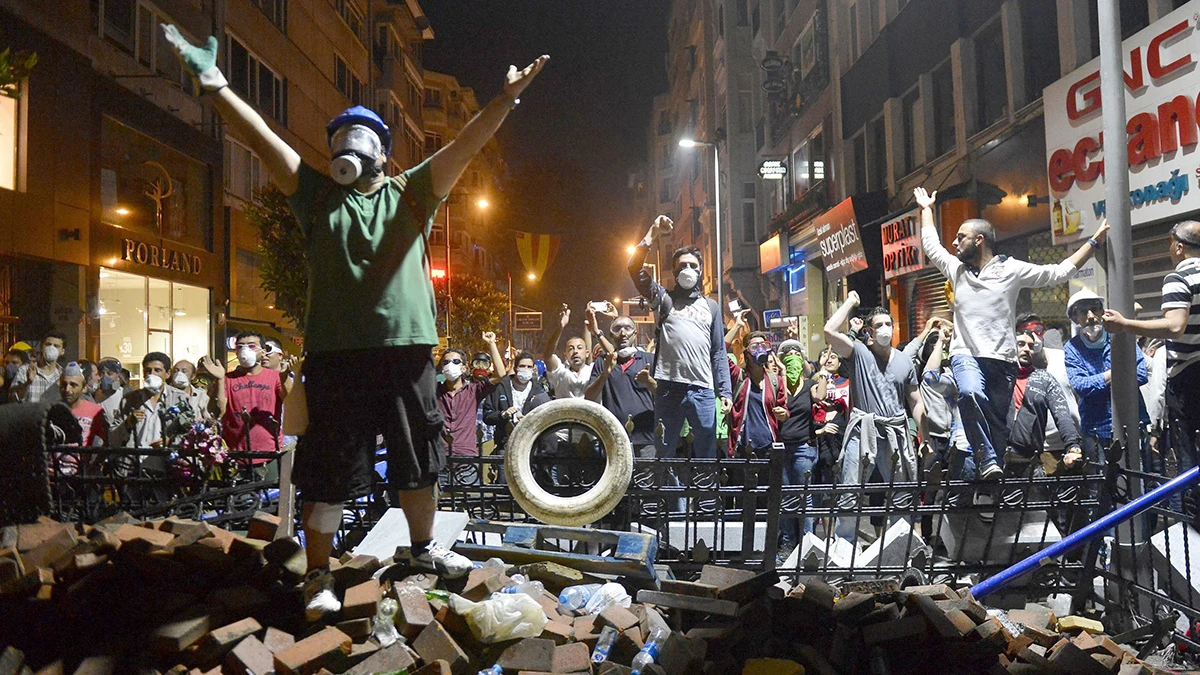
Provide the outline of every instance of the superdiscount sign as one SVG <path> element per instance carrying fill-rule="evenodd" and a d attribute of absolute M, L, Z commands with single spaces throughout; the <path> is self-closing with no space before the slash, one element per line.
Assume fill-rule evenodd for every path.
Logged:
<path fill-rule="evenodd" d="M 1200 134 L 1196 104 L 1200 93 L 1200 45 L 1200 0 L 1191 1 L 1123 42 L 1127 138 L 1123 144 L 1129 160 L 1132 225 L 1136 225 L 1179 216 L 1188 211 L 1200 209 L 1200 155 L 1196 152 Z M 1056 244 L 1079 240 L 1093 233 L 1106 213 L 1103 159 L 1104 147 L 1099 57 L 1046 88 L 1044 94 L 1047 153 L 1047 177 L 1050 191 L 1052 230 Z"/>

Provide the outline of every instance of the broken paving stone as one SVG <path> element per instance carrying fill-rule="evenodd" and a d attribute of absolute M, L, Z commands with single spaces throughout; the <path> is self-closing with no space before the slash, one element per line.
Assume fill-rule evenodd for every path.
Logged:
<path fill-rule="evenodd" d="M 265 541 L 272 541 L 275 537 L 281 522 L 278 516 L 261 511 L 256 511 L 248 522 L 246 538 Z"/>
<path fill-rule="evenodd" d="M 594 624 L 601 630 L 606 626 L 611 626 L 617 630 L 622 632 L 634 626 L 637 626 L 639 622 L 638 617 L 629 610 L 619 606 L 614 605 L 600 612 Z"/>
<path fill-rule="evenodd" d="M 292 646 L 295 642 L 294 636 L 275 627 L 268 627 L 262 639 L 262 643 L 266 646 L 269 651 L 276 653 Z"/>
<path fill-rule="evenodd" d="M 1103 632 L 1104 628 L 1101 622 L 1083 617 L 1071 615 L 1059 618 L 1057 625 L 1058 630 L 1063 632 L 1079 630 L 1094 634 Z"/>
<path fill-rule="evenodd" d="M 553 651 L 551 673 L 568 673 L 589 671 L 591 666 L 591 653 L 587 646 L 581 643 L 574 643 L 555 647 Z"/>
<path fill-rule="evenodd" d="M 436 660 L 411 673 L 411 675 L 453 675 L 458 675 L 458 671 L 453 670 L 450 664 L 443 660 Z M 462 673 L 467 672 L 463 669 Z"/>
<path fill-rule="evenodd" d="M 394 621 L 398 630 L 410 641 L 416 638 L 434 619 L 432 609 L 421 588 L 410 584 L 403 584 L 396 587 L 394 592 L 399 606 Z"/>
<path fill-rule="evenodd" d="M 459 645 L 439 622 L 435 620 L 421 632 L 413 643 L 413 648 L 424 662 L 429 663 L 440 659 L 449 664 L 451 669 L 456 673 L 464 672 L 469 660 L 467 655 Z"/>
<path fill-rule="evenodd" d="M 552 669 L 556 645 L 550 640 L 535 638 L 525 638 L 505 649 L 496 662 L 506 671 L 538 671 L 547 672 Z"/>
<path fill-rule="evenodd" d="M 573 628 L 571 626 L 554 621 L 548 621 L 546 624 L 540 637 L 554 641 L 556 645 L 562 645 L 571 641 L 573 632 Z"/>
<path fill-rule="evenodd" d="M 389 673 L 406 669 L 411 669 L 415 667 L 416 663 L 406 646 L 398 642 L 380 649 L 347 671 L 344 675 L 373 675 L 377 673 Z"/>
<path fill-rule="evenodd" d="M 805 675 L 805 668 L 794 661 L 774 658 L 748 660 L 743 666 L 742 675 Z"/>
<path fill-rule="evenodd" d="M 246 618 L 239 621 L 223 626 L 212 631 L 205 636 L 200 645 L 200 660 L 205 661 L 210 661 L 221 657 L 230 651 L 241 641 L 248 636 L 258 633 L 262 628 L 261 624 L 253 618 Z"/>
<path fill-rule="evenodd" d="M 522 566 L 520 570 L 528 579 L 542 581 L 545 588 L 553 593 L 559 593 L 566 587 L 583 583 L 585 578 L 583 573 L 579 571 L 554 562 L 540 562 Z"/>
<path fill-rule="evenodd" d="M 380 584 L 377 580 L 371 579 L 347 590 L 343 601 L 342 616 L 349 619 L 374 617 L 377 612 L 378 604 L 381 598 L 381 589 Z"/>
<path fill-rule="evenodd" d="M 275 668 L 277 675 L 312 675 L 326 664 L 334 652 L 349 653 L 352 645 L 351 638 L 335 627 L 328 627 L 317 633 L 297 642 L 292 646 L 274 655 Z"/>
<path fill-rule="evenodd" d="M 178 653 L 200 640 L 210 629 L 210 619 L 209 614 L 200 609 L 192 609 L 159 627 L 152 635 L 150 645 L 151 649 L 160 654 L 167 655 Z"/>
<path fill-rule="evenodd" d="M 351 557 L 342 563 L 340 567 L 331 570 L 336 584 L 338 588 L 345 589 L 358 585 L 372 578 L 375 572 L 381 568 L 380 560 L 372 555 L 359 554 Z"/>
<path fill-rule="evenodd" d="M 238 643 L 228 655 L 225 660 L 225 671 L 234 675 L 268 675 L 275 670 L 273 654 L 263 643 L 253 636 L 248 636 Z"/>
<path fill-rule="evenodd" d="M 363 640 L 370 636 L 372 632 L 372 619 L 368 617 L 351 619 L 338 623 L 336 627 L 354 640 Z"/>

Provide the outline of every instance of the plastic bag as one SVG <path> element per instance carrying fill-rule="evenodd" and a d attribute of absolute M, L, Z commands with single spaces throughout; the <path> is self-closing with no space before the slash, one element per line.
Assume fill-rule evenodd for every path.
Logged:
<path fill-rule="evenodd" d="M 612 606 L 627 608 L 631 606 L 632 600 L 622 585 L 612 582 L 607 582 L 591 595 L 584 607 L 584 611 L 588 614 L 597 614 Z"/>
<path fill-rule="evenodd" d="M 540 604 L 529 596 L 522 593 L 500 594 L 478 603 L 472 602 L 457 595 L 451 595 L 449 604 L 452 611 L 464 617 L 473 634 L 483 643 L 488 644 L 514 639 L 540 636 L 548 620 Z"/>

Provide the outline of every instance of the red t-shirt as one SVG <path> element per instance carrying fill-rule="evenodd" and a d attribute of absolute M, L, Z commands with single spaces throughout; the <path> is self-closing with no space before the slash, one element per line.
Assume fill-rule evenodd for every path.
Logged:
<path fill-rule="evenodd" d="M 71 411 L 82 428 L 82 446 L 87 447 L 92 446 L 97 438 L 106 440 L 106 428 L 104 410 L 100 404 L 81 399 Z"/>
<path fill-rule="evenodd" d="M 256 375 L 245 369 L 239 368 L 225 376 L 224 385 L 228 404 L 222 419 L 222 436 L 231 451 L 246 451 L 245 426 L 242 416 L 243 411 L 248 412 L 254 420 L 265 420 L 265 415 L 270 415 L 277 426 L 281 417 L 284 390 L 280 372 L 264 368 Z M 252 423 L 250 431 L 250 451 L 276 451 L 275 437 L 260 423 Z M 257 459 L 255 463 L 266 462 Z"/>

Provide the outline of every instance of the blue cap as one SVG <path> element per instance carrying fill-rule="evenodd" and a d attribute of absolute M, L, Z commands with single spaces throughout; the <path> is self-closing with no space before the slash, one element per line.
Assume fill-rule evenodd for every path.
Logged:
<path fill-rule="evenodd" d="M 363 106 L 355 106 L 346 110 L 331 120 L 327 126 L 327 144 L 331 144 L 333 135 L 339 128 L 351 124 L 360 124 L 374 130 L 380 137 L 385 153 L 390 154 L 392 142 L 390 129 L 382 119 L 373 111 Z"/>

